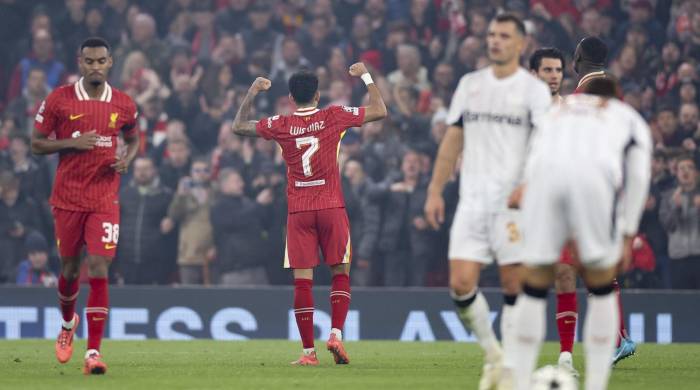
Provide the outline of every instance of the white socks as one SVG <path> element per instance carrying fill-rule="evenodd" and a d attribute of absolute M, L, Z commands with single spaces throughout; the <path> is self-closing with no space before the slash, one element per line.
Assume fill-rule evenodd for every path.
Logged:
<path fill-rule="evenodd" d="M 619 316 L 617 308 L 617 300 L 615 292 L 600 296 L 593 295 L 589 296 L 584 328 L 585 372 L 586 377 L 585 384 L 585 390 L 606 390 L 611 369 L 611 363 L 614 352 L 618 328 Z"/>
<path fill-rule="evenodd" d="M 500 325 L 501 337 L 501 342 L 504 353 L 504 360 L 503 365 L 508 368 L 513 368 L 515 355 L 512 352 L 514 333 L 515 328 L 514 323 L 515 305 L 504 304 L 502 308 Z"/>
<path fill-rule="evenodd" d="M 67 322 L 63 320 L 62 321 L 62 326 L 64 329 L 71 330 L 75 324 L 75 315 L 71 320 Z"/>
<path fill-rule="evenodd" d="M 547 300 L 543 298 L 536 298 L 526 294 L 521 294 L 518 298 L 512 316 L 512 323 L 517 324 L 514 328 L 509 349 L 506 353 L 511 354 L 509 362 L 512 366 L 516 387 L 519 390 L 528 390 L 531 386 L 531 380 L 532 374 L 536 366 L 540 350 L 545 336 L 546 328 L 546 308 Z"/>
<path fill-rule="evenodd" d="M 339 341 L 342 341 L 342 332 L 341 330 L 336 328 L 332 328 L 331 330 L 331 334 L 334 334 Z"/>
<path fill-rule="evenodd" d="M 490 320 L 490 310 L 487 301 L 481 292 L 477 290 L 463 296 L 457 296 L 451 292 L 453 298 L 457 304 L 457 312 L 459 317 L 465 326 L 467 328 L 474 333 L 480 345 L 486 354 L 485 359 L 487 363 L 499 363 L 502 356 L 502 352 L 491 325 Z M 461 307 L 457 302 L 471 299 L 473 297 L 473 302 L 465 307 Z"/>

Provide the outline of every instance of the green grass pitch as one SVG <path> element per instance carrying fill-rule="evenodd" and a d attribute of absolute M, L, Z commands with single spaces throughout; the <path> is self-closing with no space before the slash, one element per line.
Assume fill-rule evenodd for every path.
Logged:
<path fill-rule="evenodd" d="M 108 374 L 101 377 L 87 377 L 82 374 L 82 357 L 85 345 L 84 340 L 76 341 L 74 357 L 68 364 L 58 365 L 53 353 L 53 340 L 23 340 L 19 341 L 0 341 L 0 388 L 5 389 L 210 389 L 403 389 L 476 389 L 481 366 L 481 354 L 476 344 L 444 342 L 428 343 L 412 343 L 367 341 L 345 343 L 352 362 L 346 366 L 336 366 L 326 349 L 320 351 L 321 366 L 315 367 L 296 367 L 288 364 L 300 354 L 300 345 L 296 342 L 270 340 L 239 342 L 209 341 L 105 341 L 103 347 L 104 358 L 108 365 Z M 611 389 L 666 389 L 679 390 L 700 388 L 700 344 L 685 344 L 663 345 L 644 344 L 639 346 L 637 355 L 618 364 L 612 373 Z M 545 346 L 540 365 L 556 362 L 558 344 L 550 343 Z M 576 367 L 582 372 L 581 344 L 576 344 Z M 316 347 L 325 346 L 319 342 Z"/>

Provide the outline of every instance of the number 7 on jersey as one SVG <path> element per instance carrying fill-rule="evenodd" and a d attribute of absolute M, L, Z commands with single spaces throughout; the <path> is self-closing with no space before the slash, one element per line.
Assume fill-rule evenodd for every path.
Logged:
<path fill-rule="evenodd" d="M 296 146 L 298 150 L 307 145 L 311 146 L 302 154 L 302 163 L 304 174 L 307 178 L 313 175 L 311 164 L 311 157 L 318 151 L 319 147 L 319 138 L 312 136 L 296 138 Z"/>

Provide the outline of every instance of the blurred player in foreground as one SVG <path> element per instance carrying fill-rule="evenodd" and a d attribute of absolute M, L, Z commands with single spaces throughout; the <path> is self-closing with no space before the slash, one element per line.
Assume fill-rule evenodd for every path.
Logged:
<path fill-rule="evenodd" d="M 577 308 L 576 285 L 576 270 L 572 262 L 571 243 L 568 243 L 563 251 L 560 260 L 555 266 L 555 289 L 557 298 L 556 319 L 560 343 L 560 354 L 557 365 L 567 370 L 576 377 L 580 376 L 573 366 L 573 351 L 578 313 Z M 542 48 L 535 51 L 531 57 L 529 63 L 531 72 L 549 85 L 552 96 L 553 103 L 556 107 L 561 104 L 563 100 L 560 93 L 563 79 L 563 71 L 566 65 L 562 52 L 555 48 Z"/>
<path fill-rule="evenodd" d="M 32 151 L 36 154 L 59 153 L 60 157 L 50 201 L 55 222 L 56 238 L 61 261 L 58 289 L 63 322 L 55 347 L 56 356 L 60 363 L 67 363 L 72 355 L 74 337 L 80 317 L 74 310 L 79 290 L 79 274 L 83 245 L 87 248 L 88 273 L 90 288 L 87 303 L 88 338 L 84 369 L 84 374 L 104 374 L 107 369 L 99 351 L 108 312 L 108 268 L 115 253 L 119 235 L 119 208 L 118 193 L 121 174 L 125 173 L 138 151 L 139 139 L 135 132 L 136 106 L 130 97 L 109 85 L 106 80 L 113 62 L 109 44 L 101 38 L 89 38 L 81 44 L 78 60 L 81 77 L 75 84 L 59 87 L 50 94 L 42 104 L 35 118 L 35 130 L 32 136 Z M 122 134 L 127 146 L 125 156 L 117 156 L 117 139 Z"/>
<path fill-rule="evenodd" d="M 283 155 L 288 168 L 288 200 L 287 245 L 284 262 L 285 268 L 292 268 L 294 277 L 294 311 L 303 347 L 301 358 L 291 363 L 301 365 L 319 365 L 314 346 L 314 328 L 313 321 L 314 305 L 312 292 L 313 278 L 313 268 L 319 264 L 319 247 L 333 275 L 330 295 L 331 307 L 331 330 L 327 348 L 333 355 L 336 364 L 348 364 L 349 359 L 342 343 L 342 331 L 350 303 L 350 288 L 349 275 L 351 256 L 351 248 L 349 224 L 343 198 L 337 157 L 341 140 L 347 128 L 360 126 L 365 123 L 382 119 L 388 114 L 379 91 L 363 63 L 355 63 L 348 69 L 351 76 L 360 77 L 367 87 L 369 95 L 369 105 L 365 107 L 330 106 L 324 109 L 318 108 L 320 96 L 317 77 L 313 72 L 304 70 L 293 74 L 289 81 L 290 96 L 297 109 L 292 115 L 276 115 L 257 121 L 249 121 L 252 103 L 257 93 L 270 89 L 271 81 L 260 77 L 254 81 L 242 103 L 232 125 L 233 132 L 239 135 L 256 136 L 274 140 L 281 146 Z"/>
<path fill-rule="evenodd" d="M 497 383 L 504 363 L 502 350 L 491 326 L 489 305 L 478 287 L 481 268 L 497 259 L 504 298 L 503 312 L 500 320 L 503 345 L 507 350 L 513 330 L 512 312 L 521 284 L 522 241 L 520 231 L 521 218 L 519 210 L 508 210 L 508 197 L 520 183 L 530 134 L 551 103 L 551 96 L 547 86 L 518 64 L 525 42 L 525 28 L 521 20 L 512 15 L 502 14 L 492 20 L 489 26 L 487 41 L 491 66 L 462 76 L 454 95 L 447 117 L 449 127 L 438 152 L 425 206 L 426 218 L 433 228 L 438 229 L 445 219 L 445 206 L 442 193 L 461 153 L 460 199 L 451 229 L 449 246 L 450 292 L 463 325 L 474 333 L 486 355 L 479 389 L 492 389 Z"/>
<path fill-rule="evenodd" d="M 649 185 L 652 145 L 650 131 L 644 120 L 633 108 L 617 99 L 617 84 L 610 78 L 598 78 L 585 83 L 584 93 L 567 97 L 560 107 L 553 109 L 543 121 L 533 142 L 525 173 L 527 187 L 522 202 L 526 248 L 526 270 L 522 293 L 517 302 L 514 315 L 517 324 L 513 350 L 515 358 L 515 389 L 530 389 L 530 381 L 546 330 L 546 301 L 548 290 L 554 280 L 554 268 L 563 245 L 569 237 L 576 237 L 578 257 L 583 267 L 582 276 L 590 294 L 583 335 L 586 361 L 586 390 L 606 389 L 611 368 L 610 363 L 614 353 L 618 322 L 617 297 L 614 288 L 614 280 L 621 259 L 624 268 L 631 259 L 631 242 L 637 231 Z"/>

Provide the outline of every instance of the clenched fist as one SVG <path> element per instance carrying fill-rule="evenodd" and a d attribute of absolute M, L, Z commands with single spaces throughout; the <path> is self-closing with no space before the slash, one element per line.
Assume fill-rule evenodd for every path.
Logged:
<path fill-rule="evenodd" d="M 268 90 L 271 86 L 271 81 L 265 78 L 261 77 L 257 77 L 254 81 L 249 90 L 253 92 L 253 93 L 257 93 L 259 92 Z"/>
<path fill-rule="evenodd" d="M 349 73 L 351 76 L 358 77 L 365 73 L 369 73 L 364 63 L 360 62 L 358 62 L 352 65 L 351 65 L 349 69 Z"/>

